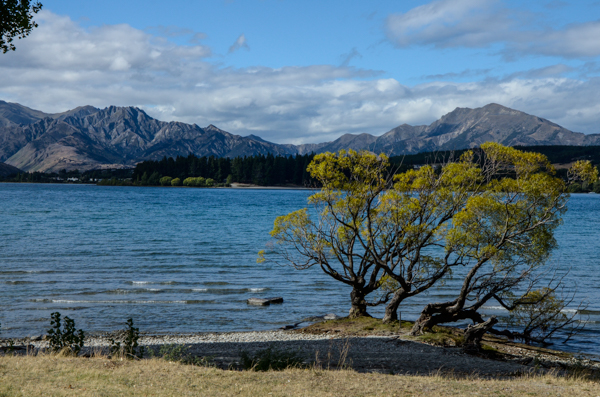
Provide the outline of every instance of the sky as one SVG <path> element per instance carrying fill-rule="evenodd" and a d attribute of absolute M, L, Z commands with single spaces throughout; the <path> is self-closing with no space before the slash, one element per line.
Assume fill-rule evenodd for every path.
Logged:
<path fill-rule="evenodd" d="M 16 51 L 0 55 L 0 99 L 51 113 L 60 112 L 80 106 L 137 106 L 159 120 L 194 123 L 204 127 L 210 124 L 237 135 L 256 135 L 277 143 L 305 143 L 330 141 L 345 133 L 382 134 L 401 124 L 427 125 L 458 107 L 474 108 L 496 103 L 548 119 L 573 131 L 600 134 L 600 0 L 532 0 L 528 2 L 491 0 L 384 1 L 324 0 L 205 0 L 199 1 L 117 0 L 41 0 L 44 9 L 34 17 L 39 25 L 27 38 L 15 41 Z"/>

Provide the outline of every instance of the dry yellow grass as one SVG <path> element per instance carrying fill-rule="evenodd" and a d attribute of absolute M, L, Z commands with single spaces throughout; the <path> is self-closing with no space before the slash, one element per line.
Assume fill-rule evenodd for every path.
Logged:
<path fill-rule="evenodd" d="M 424 377 L 357 373 L 352 371 L 329 371 L 314 369 L 259 373 L 246 371 L 241 372 L 189 366 L 158 359 L 135 361 L 121 361 L 102 358 L 75 358 L 52 356 L 0 357 L 0 396 L 327 396 L 505 396 L 600 396 L 600 384 L 582 379 L 535 376 L 518 378 L 507 380 L 459 379 L 437 376 Z"/>

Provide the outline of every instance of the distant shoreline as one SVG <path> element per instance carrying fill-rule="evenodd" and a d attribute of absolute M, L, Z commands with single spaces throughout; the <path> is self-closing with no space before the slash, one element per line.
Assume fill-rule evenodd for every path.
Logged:
<path fill-rule="evenodd" d="M 205 189 L 225 189 L 270 190 L 314 190 L 314 188 L 293 185 L 287 186 L 280 186 L 276 185 L 270 186 L 264 186 L 251 184 L 237 183 L 233 183 L 229 186 L 200 187 L 182 186 L 175 186 L 135 185 L 101 185 L 97 183 L 75 182 L 26 182 L 4 181 L 0 181 L 0 183 L 9 184 L 29 184 L 52 185 L 73 185 L 80 186 L 84 185 L 89 186 L 114 187 L 135 187 L 158 188 L 186 188 L 198 189 L 196 188 Z"/>
<path fill-rule="evenodd" d="M 299 186 L 263 186 L 251 184 L 237 183 L 231 183 L 229 187 L 223 187 L 225 188 L 242 189 L 271 190 L 313 190 L 314 188 L 305 187 Z"/>

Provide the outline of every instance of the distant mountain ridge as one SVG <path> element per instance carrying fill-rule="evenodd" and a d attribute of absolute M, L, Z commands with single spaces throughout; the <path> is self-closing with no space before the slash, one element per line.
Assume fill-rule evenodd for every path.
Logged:
<path fill-rule="evenodd" d="M 244 137 L 226 132 L 212 125 L 204 128 L 180 122 L 165 122 L 154 119 L 138 108 L 112 106 L 102 109 L 89 106 L 83 106 L 61 113 L 49 114 L 14 103 L 0 101 L 0 161 L 25 171 L 56 171 L 61 170 L 132 167 L 139 161 L 192 154 L 199 156 L 233 157 L 263 154 L 288 155 L 334 151 L 345 149 L 365 150 L 392 155 L 412 154 L 427 151 L 463 149 L 477 146 L 486 141 L 495 141 L 509 146 L 524 145 L 600 145 L 600 134 L 587 135 L 570 131 L 550 121 L 496 104 L 490 104 L 477 109 L 458 108 L 428 126 L 401 125 L 380 136 L 366 134 L 346 134 L 331 142 L 297 145 L 272 143 L 253 135 Z"/>

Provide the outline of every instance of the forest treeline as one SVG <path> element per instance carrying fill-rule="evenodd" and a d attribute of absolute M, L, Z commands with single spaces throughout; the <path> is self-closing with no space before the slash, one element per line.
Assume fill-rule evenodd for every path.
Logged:
<path fill-rule="evenodd" d="M 159 161 L 145 161 L 137 164 L 133 172 L 132 178 L 133 184 L 146 185 L 166 185 L 166 179 L 161 182 L 161 178 L 168 177 L 179 180 L 178 184 L 186 185 L 185 181 L 191 178 L 204 178 L 204 185 L 210 186 L 235 183 L 244 183 L 264 186 L 281 185 L 288 185 L 311 186 L 313 181 L 306 170 L 308 165 L 312 161 L 314 154 L 291 156 L 262 155 L 232 158 L 200 157 L 191 154 L 186 157 L 164 158 Z M 188 181 L 188 186 L 202 186 L 203 184 L 193 184 L 200 180 L 196 179 L 195 181 Z"/>
<path fill-rule="evenodd" d="M 16 182 L 59 183 L 63 182 L 82 183 L 96 183 L 104 185 L 179 186 L 225 186 L 232 183 L 244 183 L 265 186 L 289 185 L 304 186 L 315 186 L 315 182 L 305 170 L 315 154 L 292 156 L 261 155 L 231 158 L 199 157 L 191 154 L 185 157 L 166 158 L 156 161 L 150 160 L 138 163 L 134 169 L 92 170 L 83 172 L 63 170 L 57 173 L 27 172 L 4 177 L 4 181 Z M 516 148 L 523 151 L 540 153 L 546 155 L 552 164 L 564 164 L 579 160 L 589 160 L 596 166 L 600 165 L 600 146 L 528 146 Z M 458 159 L 466 150 L 428 152 L 416 154 L 390 157 L 390 163 L 395 174 L 425 164 L 439 164 Z M 600 186 L 575 184 L 571 188 L 572 192 L 600 191 Z M 566 169 L 558 169 L 557 175 L 566 179 Z"/>

